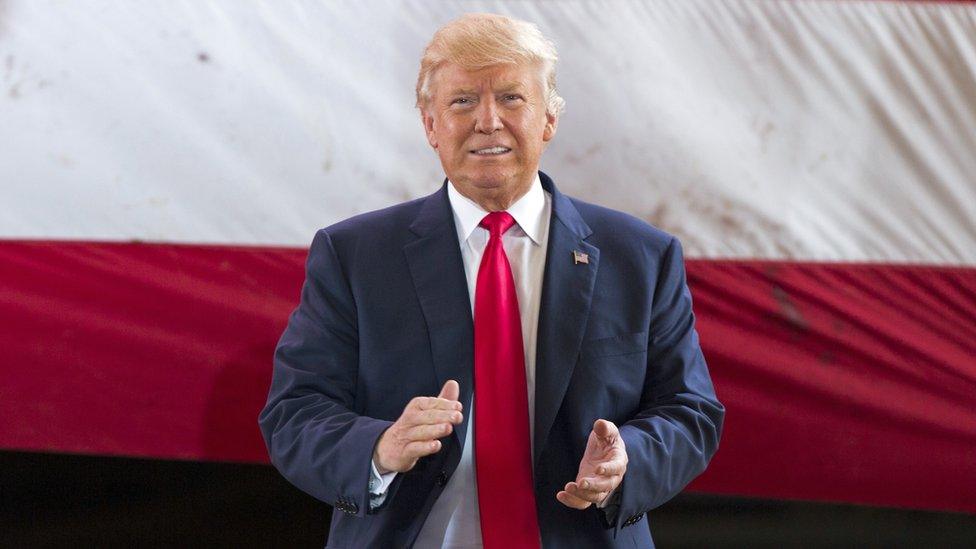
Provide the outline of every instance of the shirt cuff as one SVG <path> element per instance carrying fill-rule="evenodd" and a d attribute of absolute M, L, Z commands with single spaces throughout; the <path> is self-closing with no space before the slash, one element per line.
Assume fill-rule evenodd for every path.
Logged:
<path fill-rule="evenodd" d="M 599 509 L 604 527 L 608 528 L 612 528 L 615 523 L 619 514 L 620 506 L 622 498 L 622 492 L 619 485 L 603 500 L 595 505 Z"/>
<path fill-rule="evenodd" d="M 602 501 L 596 504 L 597 508 L 603 509 L 611 505 L 619 505 L 620 501 L 620 495 L 619 491 L 620 485 L 618 484 Z"/>
<path fill-rule="evenodd" d="M 370 502 L 370 508 L 375 509 L 381 506 L 385 499 L 387 491 L 398 473 L 394 471 L 389 472 L 381 475 L 378 471 L 375 462 L 371 460 L 371 464 L 369 484 Z"/>

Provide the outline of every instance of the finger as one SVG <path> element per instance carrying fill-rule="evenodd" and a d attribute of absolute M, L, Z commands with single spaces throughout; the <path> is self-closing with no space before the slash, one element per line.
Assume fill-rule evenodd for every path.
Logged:
<path fill-rule="evenodd" d="M 599 437 L 606 439 L 614 439 L 619 435 L 619 431 L 615 424 L 607 420 L 599 419 L 595 421 L 593 428 L 594 433 Z"/>
<path fill-rule="evenodd" d="M 415 397 L 408 405 L 406 410 L 422 411 L 436 409 L 461 411 L 462 407 L 459 401 L 451 401 L 434 397 Z"/>
<path fill-rule="evenodd" d="M 407 441 L 430 441 L 448 436 L 453 431 L 453 426 L 449 423 L 440 423 L 431 425 L 419 425 L 406 430 L 403 436 Z"/>
<path fill-rule="evenodd" d="M 614 488 L 618 482 L 618 479 L 614 477 L 585 477 L 578 480 L 577 485 L 582 491 L 589 492 L 604 493 L 608 492 Z"/>
<path fill-rule="evenodd" d="M 410 442 L 403 447 L 402 457 L 406 459 L 415 459 L 436 453 L 440 450 L 441 444 L 439 440 L 434 440 L 432 441 L 416 441 Z"/>
<path fill-rule="evenodd" d="M 564 491 L 561 491 L 556 494 L 556 499 L 568 507 L 580 510 L 583 510 L 589 507 L 593 503 L 581 499 L 574 496 L 568 492 Z"/>
<path fill-rule="evenodd" d="M 410 404 L 415 408 L 419 410 L 441 409 L 444 410 L 455 410 L 459 411 L 463 408 L 461 403 L 456 400 L 449 400 L 437 397 L 415 397 Z"/>
<path fill-rule="evenodd" d="M 624 474 L 626 470 L 626 464 L 620 460 L 610 460 L 598 466 L 596 471 L 598 475 L 607 476 L 619 476 Z"/>
<path fill-rule="evenodd" d="M 457 381 L 453 380 L 447 380 L 441 390 L 438 398 L 454 401 L 458 401 L 459 397 L 459 385 Z"/>
<path fill-rule="evenodd" d="M 433 409 L 411 413 L 406 415 L 403 423 L 408 426 L 427 425 L 431 425 L 443 423 L 460 424 L 464 418 L 460 411 Z"/>
<path fill-rule="evenodd" d="M 581 500 L 592 503 L 598 503 L 602 501 L 606 498 L 608 491 L 594 491 L 582 489 L 577 483 L 569 483 L 566 488 L 566 492 L 575 497 Z"/>
<path fill-rule="evenodd" d="M 559 491 L 556 495 L 557 500 L 569 507 L 582 510 L 588 508 L 592 503 L 576 496 L 569 492 L 564 490 L 565 491 Z"/>

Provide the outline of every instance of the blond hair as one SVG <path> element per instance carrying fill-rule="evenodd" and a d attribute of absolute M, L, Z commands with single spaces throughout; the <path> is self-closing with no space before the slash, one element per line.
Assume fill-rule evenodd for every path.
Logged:
<path fill-rule="evenodd" d="M 431 98 L 430 81 L 434 72 L 447 61 L 468 70 L 477 70 L 500 64 L 541 64 L 547 113 L 556 116 L 562 113 L 566 102 L 556 92 L 556 70 L 557 52 L 553 43 L 546 38 L 534 24 L 500 15 L 479 13 L 464 15 L 440 28 L 435 34 L 422 55 L 416 88 L 416 106 L 423 109 Z"/>

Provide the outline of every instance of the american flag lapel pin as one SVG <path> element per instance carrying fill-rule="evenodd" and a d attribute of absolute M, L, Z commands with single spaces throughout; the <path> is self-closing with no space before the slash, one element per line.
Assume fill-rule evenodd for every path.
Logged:
<path fill-rule="evenodd" d="M 577 250 L 573 250 L 573 256 L 574 264 L 588 264 L 588 254 L 581 252 Z"/>

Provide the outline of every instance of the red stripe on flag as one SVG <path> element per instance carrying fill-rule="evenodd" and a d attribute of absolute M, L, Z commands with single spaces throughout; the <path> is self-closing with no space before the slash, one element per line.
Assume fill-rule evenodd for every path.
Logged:
<path fill-rule="evenodd" d="M 692 485 L 694 490 L 766 497 L 823 500 L 976 512 L 976 328 L 976 268 L 688 260 L 688 271 L 702 343 L 718 392 L 729 411 L 721 447 L 710 469 Z M 210 460 L 267 461 L 255 420 L 267 393 L 274 345 L 299 297 L 305 250 L 248 247 L 0 241 L 0 345 L 3 376 L 0 389 L 0 448 Z"/>
<path fill-rule="evenodd" d="M 976 512 L 976 341 L 976 269 L 913 266 L 727 261 L 689 261 L 687 267 L 702 344 L 720 398 L 729 409 L 720 449 L 708 471 L 692 485 L 696 490 L 722 493 L 888 505 Z"/>
<path fill-rule="evenodd" d="M 255 421 L 267 393 L 274 347 L 292 308 L 296 305 L 303 276 L 305 250 L 208 246 L 44 242 L 33 243 L 0 242 L 0 346 L 4 373 L 0 392 L 0 447 L 7 448 L 154 457 L 266 462 L 267 455 Z"/>

